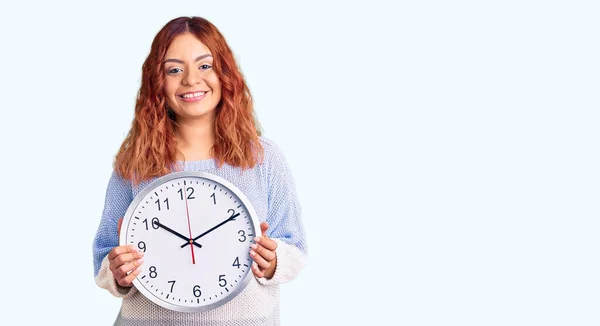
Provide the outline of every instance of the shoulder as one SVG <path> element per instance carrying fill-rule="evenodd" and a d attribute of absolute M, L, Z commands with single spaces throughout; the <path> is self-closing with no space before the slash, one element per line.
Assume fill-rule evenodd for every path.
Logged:
<path fill-rule="evenodd" d="M 109 185 L 115 187 L 123 189 L 131 189 L 132 185 L 131 181 L 125 178 L 121 175 L 117 169 L 113 168 L 110 178 L 109 183 Z"/>
<path fill-rule="evenodd" d="M 259 139 L 260 143 L 265 151 L 265 153 L 268 151 L 279 150 L 279 146 L 271 139 L 264 136 L 259 136 Z"/>
<path fill-rule="evenodd" d="M 273 140 L 263 136 L 260 136 L 259 139 L 261 146 L 262 146 L 264 155 L 263 154 L 264 161 L 263 159 L 263 164 L 267 165 L 267 166 L 275 164 L 276 165 L 281 163 L 285 163 L 285 160 L 283 151 L 277 143 Z"/>
<path fill-rule="evenodd" d="M 287 183 L 293 179 L 290 167 L 282 149 L 276 142 L 268 138 L 261 136 L 259 138 L 264 150 L 263 161 L 262 159 L 261 165 L 263 170 L 267 176 L 268 183 Z"/>

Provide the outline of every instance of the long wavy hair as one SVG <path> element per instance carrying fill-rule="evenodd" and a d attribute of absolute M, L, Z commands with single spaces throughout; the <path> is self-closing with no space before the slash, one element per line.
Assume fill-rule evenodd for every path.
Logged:
<path fill-rule="evenodd" d="M 131 128 L 115 158 L 115 170 L 123 177 L 136 183 L 170 173 L 176 166 L 178 150 L 175 136 L 177 125 L 175 115 L 168 107 L 164 91 L 165 73 L 163 65 L 167 50 L 175 37 L 186 32 L 192 33 L 211 51 L 213 58 L 213 67 L 222 85 L 221 100 L 217 106 L 214 124 L 215 142 L 211 150 L 211 155 L 221 167 L 224 163 L 244 169 L 253 167 L 262 159 L 263 149 L 259 141 L 261 129 L 253 110 L 252 98 L 243 76 L 237 65 L 232 52 L 223 36 L 213 24 L 201 17 L 179 17 L 168 22 L 158 33 L 153 40 L 150 52 L 142 67 L 141 85 L 137 97 L 134 117 Z"/>

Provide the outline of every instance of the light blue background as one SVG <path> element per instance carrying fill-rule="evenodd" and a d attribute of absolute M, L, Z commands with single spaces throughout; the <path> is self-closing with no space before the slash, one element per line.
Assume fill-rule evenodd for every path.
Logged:
<path fill-rule="evenodd" d="M 2 319 L 16 324 L 111 325 L 121 303 L 93 282 L 91 244 L 102 210 L 112 161 L 130 126 L 141 69 L 154 35 L 168 20 L 183 15 L 200 15 L 212 21 L 225 35 L 247 79 L 265 135 L 278 143 L 286 155 L 296 178 L 309 243 L 310 263 L 297 279 L 281 288 L 282 325 L 599 325 L 598 200 L 600 193 L 599 155 L 600 7 L 595 1 L 524 1 L 478 1 L 244 2 L 190 1 L 132 2 L 3 2 L 0 6 L 0 72 L 2 164 L 1 291 L 4 304 Z"/>

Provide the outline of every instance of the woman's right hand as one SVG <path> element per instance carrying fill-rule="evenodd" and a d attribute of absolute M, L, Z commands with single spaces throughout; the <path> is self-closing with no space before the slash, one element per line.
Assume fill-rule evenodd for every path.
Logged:
<path fill-rule="evenodd" d="M 108 255 L 110 269 L 117 283 L 123 287 L 131 287 L 133 281 L 141 271 L 141 266 L 143 262 L 143 252 L 139 252 L 135 247 L 125 245 L 123 246 L 117 246 L 110 251 Z M 123 219 L 121 218 L 118 223 L 118 232 L 120 235 L 120 230 Z"/>

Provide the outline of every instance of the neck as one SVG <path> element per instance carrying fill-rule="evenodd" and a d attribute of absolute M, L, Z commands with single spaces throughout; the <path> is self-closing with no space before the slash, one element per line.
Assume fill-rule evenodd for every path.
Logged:
<path fill-rule="evenodd" d="M 179 121 L 176 135 L 177 141 L 177 146 L 180 156 L 180 160 L 188 161 L 203 160 L 211 158 L 210 150 L 214 144 L 214 120 L 212 119 L 201 121 Z"/>

